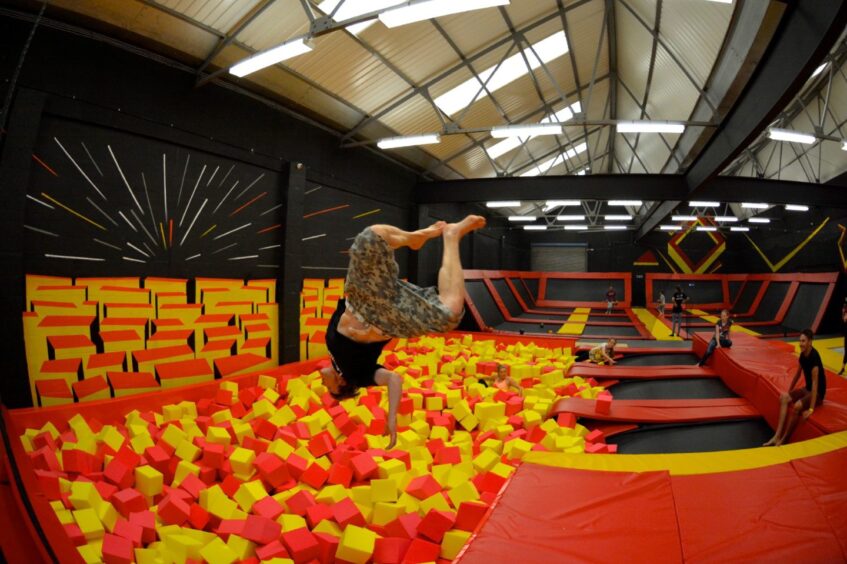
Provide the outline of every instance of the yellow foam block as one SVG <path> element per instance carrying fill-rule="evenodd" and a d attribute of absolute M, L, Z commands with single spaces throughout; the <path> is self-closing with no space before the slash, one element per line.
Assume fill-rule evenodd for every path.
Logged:
<path fill-rule="evenodd" d="M 322 488 L 315 496 L 316 501 L 320 503 L 332 504 L 336 503 L 349 496 L 349 491 L 341 485 L 329 485 Z"/>
<path fill-rule="evenodd" d="M 118 451 L 125 441 L 125 437 L 112 425 L 106 425 L 101 430 L 99 435 L 101 441 L 110 447 L 113 451 Z"/>
<path fill-rule="evenodd" d="M 101 522 L 109 532 L 112 532 L 119 517 L 119 514 L 112 504 L 104 501 L 96 508 L 98 517 Z"/>
<path fill-rule="evenodd" d="M 253 467 L 253 462 L 256 456 L 254 451 L 247 449 L 236 447 L 229 458 L 233 471 L 240 474 L 251 474 Z"/>
<path fill-rule="evenodd" d="M 227 446 L 231 443 L 231 436 L 227 430 L 221 427 L 211 426 L 207 428 L 206 440 L 211 443 Z"/>
<path fill-rule="evenodd" d="M 283 532 L 286 532 L 307 527 L 307 521 L 300 515 L 284 513 L 277 518 L 277 522 L 281 525 Z"/>
<path fill-rule="evenodd" d="M 367 529 L 352 525 L 348 525 L 339 541 L 338 547 L 335 555 L 337 559 L 341 559 L 356 564 L 365 564 L 372 556 L 376 539 L 376 533 Z"/>
<path fill-rule="evenodd" d="M 320 532 L 324 533 L 329 534 L 337 538 L 341 537 L 343 533 L 342 529 L 334 522 L 328 519 L 324 519 L 316 526 L 312 530 L 313 533 L 317 533 Z"/>
<path fill-rule="evenodd" d="M 449 490 L 448 495 L 454 508 L 458 508 L 461 503 L 465 501 L 474 501 L 479 499 L 479 494 L 473 483 L 469 480 L 466 480 L 459 485 Z"/>
<path fill-rule="evenodd" d="M 390 459 L 377 463 L 379 477 L 385 479 L 404 472 L 406 471 L 405 463 L 398 459 Z"/>
<path fill-rule="evenodd" d="M 370 520 L 371 523 L 377 525 L 385 525 L 396 519 L 398 517 L 403 514 L 404 507 L 396 503 L 390 502 L 375 502 L 372 507 L 372 512 Z"/>
<path fill-rule="evenodd" d="M 188 461 L 182 460 L 177 465 L 174 475 L 173 483 L 179 485 L 187 475 L 192 474 L 195 476 L 199 476 L 200 468 L 196 465 Z"/>
<path fill-rule="evenodd" d="M 227 541 L 227 546 L 235 552 L 239 560 L 245 560 L 255 555 L 256 544 L 237 535 L 231 535 Z"/>
<path fill-rule="evenodd" d="M 87 544 L 77 547 L 78 552 L 83 560 L 87 564 L 99 564 L 102 560 L 102 543 L 87 543 Z"/>
<path fill-rule="evenodd" d="M 231 410 L 228 408 L 221 410 L 217 411 L 211 415 L 213 423 L 218 424 L 228 421 L 232 420 L 232 415 Z"/>
<path fill-rule="evenodd" d="M 163 474 L 151 466 L 146 465 L 135 468 L 135 487 L 139 492 L 148 497 L 152 497 L 162 492 L 164 480 Z"/>
<path fill-rule="evenodd" d="M 513 439 L 505 444 L 503 452 L 505 455 L 512 459 L 522 459 L 526 454 L 532 450 L 533 443 L 520 439 Z"/>
<path fill-rule="evenodd" d="M 102 501 L 102 498 L 92 482 L 84 482 L 74 481 L 71 485 L 71 491 L 69 500 L 74 509 L 97 508 Z"/>
<path fill-rule="evenodd" d="M 89 541 L 96 539 L 102 538 L 105 533 L 103 525 L 96 512 L 93 508 L 86 508 L 73 511 L 73 517 L 84 536 Z"/>
<path fill-rule="evenodd" d="M 133 437 L 130 441 L 130 445 L 136 454 L 143 454 L 146 449 L 155 446 L 154 442 L 150 436 L 145 429 L 145 432 Z"/>
<path fill-rule="evenodd" d="M 498 463 L 500 459 L 496 452 L 489 450 L 485 450 L 480 452 L 478 456 L 473 459 L 473 464 L 476 469 L 481 472 L 485 472 L 491 469 L 494 465 Z"/>
<path fill-rule="evenodd" d="M 515 471 L 515 467 L 501 462 L 499 462 L 491 468 L 490 472 L 499 476 L 506 478 L 510 476 Z"/>
<path fill-rule="evenodd" d="M 184 440 L 176 449 L 174 454 L 183 461 L 193 462 L 199 459 L 202 453 L 201 449 L 188 440 Z"/>
<path fill-rule="evenodd" d="M 233 497 L 235 500 L 244 511 L 249 513 L 255 503 L 268 496 L 267 492 L 261 481 L 258 480 L 241 484 L 237 490 Z"/>
<path fill-rule="evenodd" d="M 472 414 L 470 414 L 460 419 L 459 423 L 466 431 L 471 431 L 477 427 L 479 423 L 477 417 Z"/>
<path fill-rule="evenodd" d="M 441 545 L 440 557 L 448 560 L 452 560 L 458 555 L 462 548 L 467 542 L 471 536 L 471 532 L 455 529 L 445 532 Z"/>
<path fill-rule="evenodd" d="M 431 411 L 439 411 L 443 410 L 444 406 L 444 402 L 442 397 L 437 396 L 426 397 L 425 406 L 426 410 Z"/>
<path fill-rule="evenodd" d="M 166 548 L 174 562 L 184 562 L 188 559 L 200 559 L 203 546 L 202 542 L 192 537 L 185 534 L 169 534 L 163 540 Z"/>
<path fill-rule="evenodd" d="M 484 441 L 480 446 L 480 450 L 492 450 L 498 454 L 502 453 L 503 446 L 503 442 L 498 439 L 491 438 Z"/>
<path fill-rule="evenodd" d="M 273 440 L 268 447 L 267 452 L 273 454 L 277 456 L 283 460 L 285 460 L 294 452 L 294 448 L 286 442 L 281 439 Z"/>
<path fill-rule="evenodd" d="M 452 509 L 443 495 L 439 492 L 425 499 L 420 502 L 420 512 L 424 515 L 433 509 L 440 511 L 451 511 Z"/>
<path fill-rule="evenodd" d="M 384 479 L 372 479 L 370 483 L 371 503 L 384 502 L 394 502 L 397 500 L 398 492 L 397 480 L 390 478 Z"/>
<path fill-rule="evenodd" d="M 200 549 L 200 555 L 204 560 L 210 564 L 231 564 L 239 559 L 235 551 L 230 548 L 221 538 L 217 537 Z"/>

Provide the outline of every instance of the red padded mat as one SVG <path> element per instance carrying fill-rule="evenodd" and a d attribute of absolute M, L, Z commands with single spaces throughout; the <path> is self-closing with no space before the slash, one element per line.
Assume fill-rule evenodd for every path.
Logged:
<path fill-rule="evenodd" d="M 805 487 L 824 514 L 829 525 L 840 544 L 844 560 L 847 560 L 847 448 L 813 457 L 792 461 L 791 464 Z"/>
<path fill-rule="evenodd" d="M 669 475 L 664 472 L 635 473 L 601 472 L 557 468 L 526 464 L 518 469 L 495 509 L 458 561 L 469 563 L 547 564 L 562 562 L 681 562 L 681 550 Z"/>
<path fill-rule="evenodd" d="M 744 398 L 645 400 L 613 400 L 608 414 L 595 413 L 595 400 L 577 398 L 565 398 L 556 402 L 551 411 L 551 417 L 564 412 L 573 413 L 579 417 L 608 421 L 652 423 L 687 422 L 698 422 L 754 418 L 759 417 L 758 411 Z"/>

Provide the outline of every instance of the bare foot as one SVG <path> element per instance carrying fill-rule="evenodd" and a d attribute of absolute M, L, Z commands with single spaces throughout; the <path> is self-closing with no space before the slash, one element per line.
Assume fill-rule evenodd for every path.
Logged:
<path fill-rule="evenodd" d="M 447 224 L 444 228 L 443 233 L 445 237 L 455 237 L 460 239 L 470 232 L 481 228 L 486 225 L 486 221 L 484 217 L 476 215 L 469 215 L 459 222 Z"/>
<path fill-rule="evenodd" d="M 762 445 L 763 446 L 772 446 L 776 445 L 776 437 L 772 437 L 771 439 Z"/>
<path fill-rule="evenodd" d="M 409 247 L 414 250 L 418 250 L 429 240 L 441 236 L 444 228 L 448 224 L 443 221 L 438 221 L 428 227 L 413 232 L 410 237 Z"/>

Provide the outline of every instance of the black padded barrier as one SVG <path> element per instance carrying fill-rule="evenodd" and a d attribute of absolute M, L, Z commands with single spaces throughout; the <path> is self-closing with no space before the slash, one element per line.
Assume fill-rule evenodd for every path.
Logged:
<path fill-rule="evenodd" d="M 535 303 L 534 299 L 530 296 L 522 280 L 518 278 L 509 278 L 512 284 L 528 308 L 533 308 Z"/>
<path fill-rule="evenodd" d="M 800 331 L 806 328 L 811 328 L 819 312 L 827 306 L 824 301 L 829 285 L 820 283 L 800 283 L 796 293 L 783 321 L 784 326 L 797 331 Z"/>
<path fill-rule="evenodd" d="M 605 301 L 605 295 L 611 283 L 616 292 L 618 301 L 623 301 L 625 297 L 623 281 L 619 279 L 611 281 L 607 279 L 565 279 L 547 278 L 545 299 L 578 302 L 600 302 Z"/>
<path fill-rule="evenodd" d="M 466 280 L 465 285 L 467 294 L 470 298 L 486 325 L 493 328 L 504 322 L 504 318 L 501 313 L 489 291 L 482 280 Z"/>
<path fill-rule="evenodd" d="M 748 280 L 745 285 L 738 299 L 736 304 L 732 307 L 733 313 L 740 314 L 746 313 L 751 307 L 762 285 L 762 281 L 758 280 Z"/>
<path fill-rule="evenodd" d="M 790 282 L 771 282 L 768 286 L 763 297 L 758 307 L 754 313 L 754 319 L 758 321 L 773 321 L 775 318 L 785 298 L 791 284 Z"/>

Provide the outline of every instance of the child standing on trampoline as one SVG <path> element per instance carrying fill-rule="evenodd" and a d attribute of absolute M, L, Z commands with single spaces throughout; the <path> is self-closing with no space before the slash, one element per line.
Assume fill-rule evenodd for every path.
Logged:
<path fill-rule="evenodd" d="M 617 304 L 616 295 L 616 291 L 613 285 L 610 285 L 605 295 L 605 297 L 607 304 L 607 308 L 606 313 L 607 315 L 612 313 L 613 306 Z"/>
<path fill-rule="evenodd" d="M 427 228 L 409 233 L 391 225 L 374 225 L 364 229 L 355 239 L 350 249 L 350 261 L 345 286 L 346 298 L 340 300 L 327 328 L 326 343 L 329 351 L 331 364 L 321 369 L 323 382 L 333 397 L 338 400 L 355 396 L 360 388 L 378 385 L 388 387 L 389 409 L 386 430 L 390 436 L 388 450 L 396 445 L 396 415 L 402 392 L 402 378 L 377 363 L 384 346 L 394 337 L 409 338 L 432 332 L 445 332 L 457 327 L 464 311 L 465 289 L 458 242 L 467 234 L 486 225 L 482 216 L 469 215 L 457 223 L 438 222 Z M 437 287 L 422 288 L 398 278 L 399 268 L 394 259 L 394 249 L 406 246 L 417 251 L 429 240 L 440 236 L 443 240 L 443 252 Z"/>

